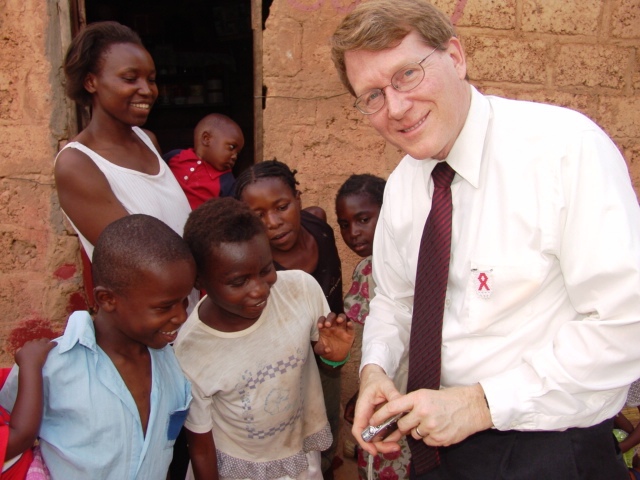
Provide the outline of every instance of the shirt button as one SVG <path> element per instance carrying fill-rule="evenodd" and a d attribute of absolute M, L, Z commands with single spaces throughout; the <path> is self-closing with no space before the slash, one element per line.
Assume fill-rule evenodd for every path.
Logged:
<path fill-rule="evenodd" d="M 184 176 L 184 178 L 183 176 L 184 180 L 188 180 L 188 176 Z"/>
<path fill-rule="evenodd" d="M 203 162 L 199 160 L 197 162 L 198 166 L 199 165 Z"/>
<path fill-rule="evenodd" d="M 451 300 L 450 299 L 446 299 L 445 302 L 445 306 L 448 307 L 450 306 L 451 302 Z"/>
<path fill-rule="evenodd" d="M 190 170 L 192 172 L 196 169 L 193 167 L 191 167 Z"/>

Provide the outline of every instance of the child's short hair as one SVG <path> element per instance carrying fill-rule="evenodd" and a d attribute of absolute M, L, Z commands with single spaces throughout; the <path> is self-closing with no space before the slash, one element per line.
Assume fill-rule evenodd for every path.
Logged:
<path fill-rule="evenodd" d="M 235 121 L 226 115 L 218 113 L 213 113 L 207 115 L 198 121 L 194 129 L 194 146 L 198 144 L 202 136 L 202 133 L 207 130 L 219 130 L 223 127 L 228 125 L 231 126 L 236 126 L 240 128 Z"/>
<path fill-rule="evenodd" d="M 369 174 L 353 174 L 347 179 L 339 189 L 336 196 L 336 202 L 341 198 L 353 195 L 360 195 L 360 194 L 369 196 L 371 200 L 379 206 L 382 206 L 384 190 L 386 183 L 385 179 Z"/>
<path fill-rule="evenodd" d="M 195 259 L 199 273 L 205 268 L 212 249 L 223 243 L 235 243 L 249 241 L 257 235 L 265 232 L 265 228 L 260 218 L 244 203 L 230 197 L 223 197 L 208 200 L 193 211 L 189 216 L 184 229 L 184 238 L 190 249 Z"/>
<path fill-rule="evenodd" d="M 104 53 L 114 44 L 135 44 L 144 48 L 139 35 L 129 27 L 114 21 L 103 21 L 89 24 L 74 37 L 68 49 L 63 63 L 66 79 L 65 90 L 68 97 L 79 104 L 85 106 L 91 105 L 92 95 L 84 88 L 84 82 L 87 74 L 92 73 L 97 74 L 102 67 Z"/>
<path fill-rule="evenodd" d="M 133 214 L 121 218 L 108 225 L 99 236 L 95 246 L 92 261 L 92 273 L 95 286 L 101 286 L 119 293 L 127 290 L 137 279 L 141 272 L 169 263 L 183 260 L 193 262 L 193 257 L 185 241 L 173 230 L 167 225 L 155 217 L 143 214 Z"/>
<path fill-rule="evenodd" d="M 296 194 L 297 190 L 296 186 L 298 183 L 295 177 L 297 171 L 290 169 L 288 165 L 277 160 L 273 159 L 256 163 L 246 170 L 241 173 L 236 180 L 234 197 L 240 199 L 245 188 L 249 185 L 256 182 L 261 179 L 274 177 L 279 178 Z"/>

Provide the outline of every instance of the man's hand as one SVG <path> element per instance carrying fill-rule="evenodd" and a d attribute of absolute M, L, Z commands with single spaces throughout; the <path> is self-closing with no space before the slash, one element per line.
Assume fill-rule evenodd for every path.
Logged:
<path fill-rule="evenodd" d="M 380 423 L 395 414 L 401 412 L 409 412 L 398 421 L 398 430 L 389 436 L 387 440 L 396 441 L 403 435 L 410 435 L 417 440 L 421 438 L 429 446 L 447 446 L 460 442 L 475 433 L 493 427 L 489 409 L 481 386 L 477 384 L 472 386 L 455 387 L 439 390 L 432 390 L 422 389 L 397 398 L 389 402 L 373 415 L 370 421 L 374 424 Z"/>
<path fill-rule="evenodd" d="M 397 442 L 398 436 L 393 442 L 385 442 L 367 443 L 362 440 L 361 434 L 364 429 L 371 425 L 378 425 L 391 416 L 392 414 L 386 416 L 378 421 L 371 420 L 376 407 L 389 401 L 401 397 L 395 386 L 391 380 L 380 366 L 373 364 L 368 364 L 362 369 L 358 400 L 356 404 L 355 414 L 352 431 L 353 435 L 363 449 L 373 455 L 379 452 L 386 453 L 399 451 L 400 447 Z"/>

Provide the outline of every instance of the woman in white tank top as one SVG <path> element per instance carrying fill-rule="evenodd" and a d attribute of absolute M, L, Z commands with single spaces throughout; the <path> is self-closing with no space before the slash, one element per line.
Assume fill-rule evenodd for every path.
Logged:
<path fill-rule="evenodd" d="M 91 107 L 91 119 L 86 128 L 61 150 L 56 158 L 54 173 L 60 204 L 79 236 L 84 250 L 90 260 L 95 242 L 104 228 L 115 220 L 129 214 L 144 213 L 160 219 L 181 235 L 187 218 L 191 210 L 187 200 L 174 176 L 160 156 L 157 141 L 152 133 L 139 128 L 145 123 L 158 94 L 154 62 L 137 34 L 127 27 L 116 22 L 97 22 L 88 26 L 75 37 L 70 46 L 64 61 L 67 96 L 81 105 Z M 90 279 L 90 275 L 85 275 L 85 285 Z"/>
<path fill-rule="evenodd" d="M 190 207 L 179 185 L 159 155 L 155 136 L 138 128 L 145 123 L 158 94 L 154 62 L 136 33 L 127 27 L 114 22 L 99 22 L 87 26 L 73 41 L 66 55 L 64 64 L 67 95 L 81 105 L 90 106 L 92 113 L 89 125 L 58 154 L 55 165 L 55 179 L 61 207 L 81 237 L 82 243 L 90 258 L 96 240 L 106 225 L 125 215 L 133 213 L 145 213 L 161 219 L 181 235 Z"/>

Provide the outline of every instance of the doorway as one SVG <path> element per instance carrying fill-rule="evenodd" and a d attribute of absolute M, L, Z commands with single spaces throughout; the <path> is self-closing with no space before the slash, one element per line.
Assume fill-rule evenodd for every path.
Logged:
<path fill-rule="evenodd" d="M 130 27 L 138 33 L 156 65 L 159 96 L 144 127 L 155 133 L 163 152 L 178 148 L 187 148 L 193 146 L 193 129 L 200 119 L 210 113 L 221 113 L 229 116 L 241 126 L 245 139 L 245 146 L 233 168 L 236 176 L 260 158 L 262 152 L 256 151 L 256 113 L 261 117 L 261 111 L 255 113 L 254 88 L 254 42 L 252 26 L 252 0 L 184 0 L 180 3 L 173 0 L 84 0 L 86 22 L 114 20 Z"/>

